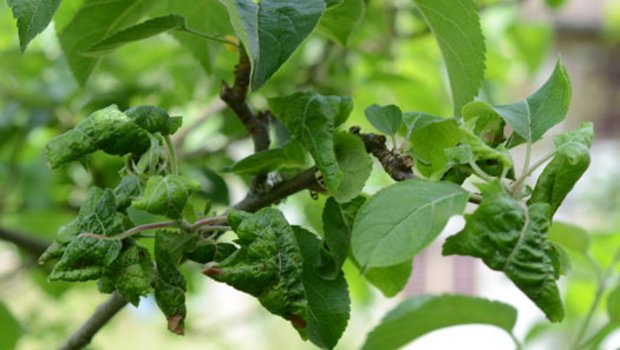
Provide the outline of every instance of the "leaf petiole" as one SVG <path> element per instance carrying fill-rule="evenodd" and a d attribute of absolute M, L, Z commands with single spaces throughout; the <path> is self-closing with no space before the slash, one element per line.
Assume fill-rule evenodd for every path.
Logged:
<path fill-rule="evenodd" d="M 522 175 L 514 182 L 511 192 L 515 198 L 518 194 L 524 182 L 528 177 L 532 175 L 533 172 L 555 156 L 558 151 L 554 150 L 544 156 L 535 163 L 530 167 L 523 171 Z"/>
<path fill-rule="evenodd" d="M 183 27 L 176 30 L 188 33 L 205 39 L 214 41 L 234 46 L 235 47 L 239 47 L 239 44 L 230 40 L 204 33 L 200 32 L 188 27 Z"/>

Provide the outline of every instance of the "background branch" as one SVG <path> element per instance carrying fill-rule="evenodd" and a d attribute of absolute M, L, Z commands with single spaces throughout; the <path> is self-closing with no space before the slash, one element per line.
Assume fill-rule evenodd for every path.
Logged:
<path fill-rule="evenodd" d="M 34 238 L 30 235 L 10 230 L 0 227 L 0 239 L 14 244 L 19 248 L 29 253 L 38 258 L 48 247 L 51 243 L 46 241 Z"/>

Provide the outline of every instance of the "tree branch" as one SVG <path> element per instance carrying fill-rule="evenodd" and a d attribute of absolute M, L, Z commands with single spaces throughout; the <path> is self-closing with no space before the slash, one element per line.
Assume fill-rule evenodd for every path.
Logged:
<path fill-rule="evenodd" d="M 94 313 L 77 331 L 75 331 L 65 343 L 59 347 L 59 350 L 73 350 L 80 349 L 90 343 L 94 335 L 115 315 L 128 303 L 118 292 L 114 292 L 108 299 L 108 300 L 98 306 Z"/>
<path fill-rule="evenodd" d="M 370 133 L 361 133 L 359 127 L 354 126 L 348 131 L 360 137 L 366 147 L 366 151 L 376 157 L 382 165 L 387 174 L 388 174 L 396 181 L 402 181 L 408 179 L 414 178 L 414 174 L 412 169 L 413 165 L 413 160 L 410 156 L 392 151 L 389 150 L 386 145 L 386 137 L 382 135 Z"/>
<path fill-rule="evenodd" d="M 0 227 L 0 239 L 14 244 L 19 248 L 31 254 L 36 257 L 38 257 L 48 248 L 51 243 L 41 240 L 33 238 L 26 234 L 20 233 L 13 231 Z"/>

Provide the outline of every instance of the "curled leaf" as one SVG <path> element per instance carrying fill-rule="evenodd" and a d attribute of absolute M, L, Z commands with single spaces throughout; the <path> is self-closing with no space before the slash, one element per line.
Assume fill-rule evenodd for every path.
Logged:
<path fill-rule="evenodd" d="M 180 218 L 182 214 L 189 197 L 200 189 L 199 183 L 192 179 L 183 176 L 175 175 L 169 175 L 165 176 L 156 176 L 150 177 L 147 183 L 142 197 L 133 201 L 132 206 L 138 209 L 141 209 L 153 214 L 166 216 L 174 219 Z"/>

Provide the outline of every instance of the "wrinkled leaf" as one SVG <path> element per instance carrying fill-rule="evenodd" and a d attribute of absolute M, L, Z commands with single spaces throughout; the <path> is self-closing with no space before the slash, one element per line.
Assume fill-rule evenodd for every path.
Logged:
<path fill-rule="evenodd" d="M 466 226 L 461 232 L 448 238 L 443 247 L 443 255 L 465 255 L 481 258 L 490 269 L 502 272 L 538 306 L 552 323 L 563 320 L 564 312 L 558 288 L 555 282 L 559 273 L 554 267 L 552 258 L 549 254 L 550 247 L 546 232 L 549 225 L 549 204 L 537 203 L 527 207 L 504 191 L 499 183 L 496 181 L 488 184 L 480 185 L 483 195 L 482 203 L 473 214 L 466 215 Z"/>
<path fill-rule="evenodd" d="M 141 23 L 119 31 L 109 36 L 92 46 L 84 52 L 84 55 L 95 57 L 103 56 L 111 53 L 118 48 L 128 43 L 145 39 L 169 31 L 185 28 L 186 24 L 183 17 L 176 15 L 170 15 L 150 19 Z"/>
<path fill-rule="evenodd" d="M 89 76 L 97 65 L 98 59 L 83 55 L 93 44 L 102 40 L 109 34 L 134 24 L 145 14 L 150 7 L 156 3 L 155 1 L 129 0 L 85 0 L 80 8 L 71 21 L 59 33 L 59 39 L 71 70 L 76 79 L 81 85 L 85 84 Z"/>
<path fill-rule="evenodd" d="M 567 71 L 558 59 L 557 64 L 553 73 L 543 86 L 536 92 L 524 100 L 510 105 L 494 106 L 495 111 L 503 118 L 524 141 L 533 143 L 541 138 L 545 132 L 565 118 L 571 99 L 572 90 Z M 522 141 L 514 138 L 511 142 L 511 147 Z"/>
<path fill-rule="evenodd" d="M 93 113 L 78 124 L 75 128 L 53 138 L 46 146 L 46 156 L 51 167 L 55 168 L 101 149 L 109 154 L 122 155 L 131 153 L 140 154 L 144 153 L 150 146 L 150 141 L 147 133 L 113 105 Z"/>
<path fill-rule="evenodd" d="M 155 246 L 155 252 L 156 272 L 154 288 L 155 299 L 157 304 L 168 320 L 168 329 L 174 333 L 184 335 L 184 323 L 186 315 L 185 297 L 186 287 L 186 280 L 176 266 L 179 262 L 177 257 L 182 253 L 182 248 L 185 242 L 184 238 L 174 234 L 163 231 L 159 231 L 156 235 Z"/>
<path fill-rule="evenodd" d="M 158 215 L 163 215 L 174 219 L 180 218 L 190 196 L 200 190 L 200 184 L 195 180 L 187 177 L 176 175 L 168 175 L 166 176 L 154 176 L 149 178 L 146 184 L 146 187 L 141 198 L 133 201 L 132 206 L 138 209 L 144 210 L 150 213 Z"/>
<path fill-rule="evenodd" d="M 17 21 L 17 25 L 20 41 L 20 45 L 22 52 L 26 50 L 28 44 L 33 39 L 47 27 L 51 21 L 61 1 L 62 0 L 7 0 L 8 5 L 12 8 L 13 16 Z"/>
<path fill-rule="evenodd" d="M 334 280 L 325 280 L 317 275 L 317 268 L 320 264 L 320 255 L 321 243 L 314 234 L 300 227 L 294 226 L 295 236 L 303 258 L 303 268 L 302 281 L 306 294 L 308 306 L 307 315 L 307 331 L 309 339 L 317 346 L 324 349 L 333 349 L 342 335 L 348 323 L 350 310 L 350 302 L 347 283 L 341 271 Z"/>
<path fill-rule="evenodd" d="M 349 97 L 323 96 L 313 92 L 297 93 L 289 96 L 273 98 L 268 101 L 273 112 L 292 134 L 294 138 L 302 144 L 312 156 L 323 176 L 328 190 L 333 194 L 337 193 L 344 177 L 344 173 L 339 167 L 334 149 L 334 133 L 336 120 L 348 113 L 342 113 L 343 109 L 350 112 L 351 101 Z"/>
<path fill-rule="evenodd" d="M 116 206 L 117 210 L 123 210 L 130 206 L 132 200 L 136 197 L 140 195 L 140 191 L 141 187 L 140 180 L 137 176 L 133 175 L 126 175 L 121 179 L 120 183 L 116 186 L 114 190 L 114 194 L 116 202 Z"/>
<path fill-rule="evenodd" d="M 252 65 L 251 82 L 251 89 L 255 91 L 265 84 L 269 79 L 291 55 L 295 50 L 314 29 L 318 22 L 325 8 L 325 0 L 263 0 L 258 3 L 252 0 L 220 0 L 227 8 L 232 25 L 248 53 Z"/>
<path fill-rule="evenodd" d="M 350 37 L 355 31 L 363 18 L 365 10 L 365 2 L 362 0 L 344 0 L 339 4 L 326 10 L 322 17 L 318 27 L 318 31 L 329 38 L 336 41 L 342 45 L 346 46 Z"/>
<path fill-rule="evenodd" d="M 335 135 L 334 144 L 337 162 L 344 175 L 342 182 L 337 193 L 334 194 L 334 198 L 340 202 L 348 202 L 360 194 L 372 170 L 373 163 L 371 157 L 369 156 L 363 143 L 357 136 L 344 132 L 339 132 Z"/>
<path fill-rule="evenodd" d="M 550 218 L 555 213 L 563 201 L 579 179 L 587 169 L 590 163 L 589 149 L 591 145 L 593 136 L 593 127 L 591 123 L 586 123 L 579 129 L 559 135 L 554 138 L 557 153 L 552 160 L 545 168 L 539 177 L 535 186 L 529 203 L 548 203 L 551 207 Z"/>
<path fill-rule="evenodd" d="M 151 287 L 154 277 L 154 268 L 148 250 L 139 246 L 131 245 L 121 253 L 119 257 L 109 266 L 105 269 L 103 278 L 107 279 L 123 297 L 137 307 L 141 296 L 146 296 L 151 291 Z"/>
<path fill-rule="evenodd" d="M 354 256 L 363 268 L 384 267 L 400 264 L 410 260 L 438 236 L 451 216 L 461 214 L 465 208 L 469 194 L 458 186 L 451 183 L 429 181 L 413 179 L 404 181 L 390 186 L 378 192 L 361 208 L 356 217 L 353 228 L 352 237 L 352 247 Z"/>
<path fill-rule="evenodd" d="M 436 37 L 446 63 L 452 92 L 455 116 L 459 116 L 464 105 L 472 100 L 477 94 L 484 77 L 485 63 L 485 45 L 479 19 L 477 3 L 473 0 L 413 0 L 417 6 Z"/>
<path fill-rule="evenodd" d="M 495 326 L 511 334 L 516 322 L 517 312 L 513 307 L 507 304 L 476 297 L 457 295 L 440 295 L 436 296 L 422 296 L 404 301 L 386 315 L 379 326 L 369 333 L 362 350 L 385 350 L 398 349 L 410 342 L 415 340 L 426 334 L 440 329 L 458 325 L 479 324 Z"/>
<path fill-rule="evenodd" d="M 397 133 L 402 123 L 403 115 L 401 111 L 397 106 L 393 105 L 381 106 L 375 104 L 368 107 L 365 111 L 365 115 L 369 122 L 378 130 L 387 135 L 393 135 Z"/>

